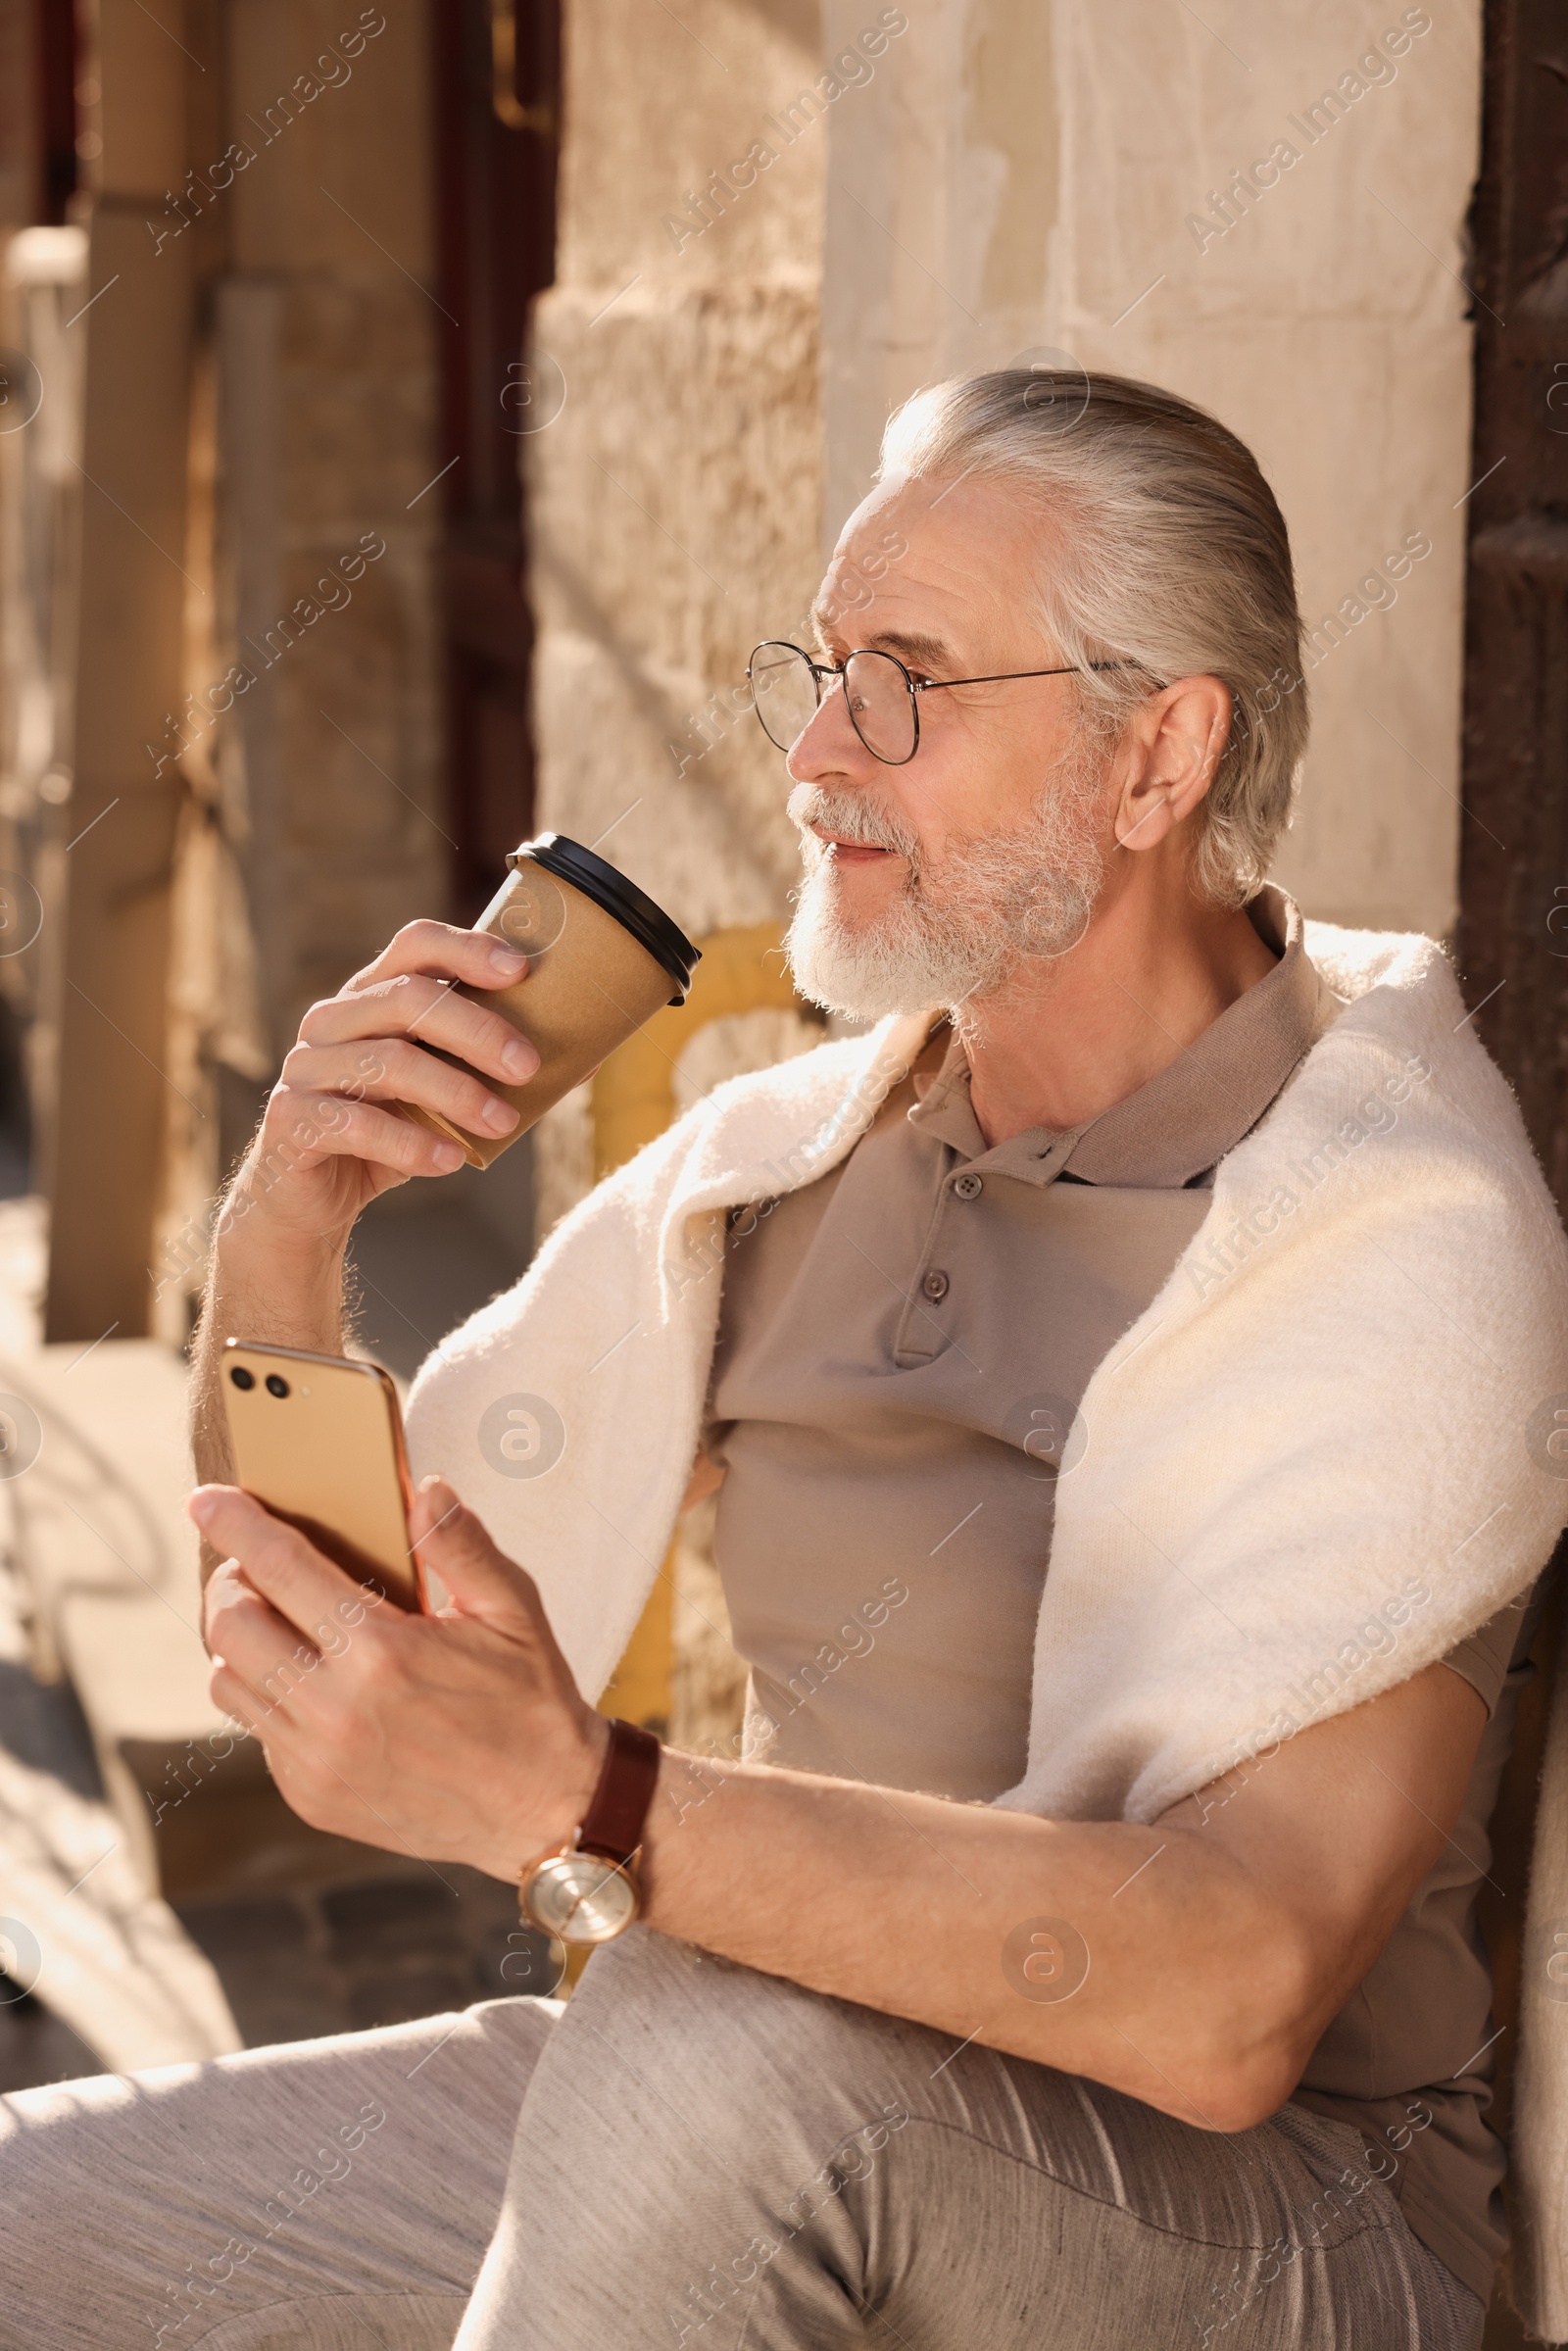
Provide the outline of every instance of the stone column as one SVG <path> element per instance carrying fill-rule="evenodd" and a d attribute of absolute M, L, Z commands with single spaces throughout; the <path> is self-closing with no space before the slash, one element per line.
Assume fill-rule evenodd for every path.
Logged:
<path fill-rule="evenodd" d="M 159 251 L 143 223 L 184 172 L 186 68 L 177 37 L 185 20 L 176 4 L 172 34 L 126 0 L 99 0 L 90 72 L 101 84 L 84 309 L 70 330 L 85 343 L 80 579 L 75 657 L 75 714 L 56 1114 L 44 1174 L 52 1214 L 45 1336 L 56 1341 L 136 1336 L 149 1330 L 153 1297 L 147 1277 L 162 1173 L 166 1103 L 166 977 L 178 776 L 157 770 L 145 753 L 180 701 L 192 276 L 184 250 Z"/>
<path fill-rule="evenodd" d="M 219 294 L 220 559 L 231 657 L 254 680 L 237 699 L 224 782 L 260 950 L 263 1028 L 274 1060 L 288 1048 L 306 1003 L 334 989 L 407 918 L 444 908 L 447 848 L 438 810 L 438 731 L 431 570 L 441 513 L 430 486 L 444 460 L 437 441 L 426 14 L 423 5 L 330 10 L 318 0 L 231 0 L 229 134 L 251 152 L 230 192 L 230 266 Z"/>
<path fill-rule="evenodd" d="M 442 811 L 434 564 L 441 522 L 428 57 L 429 18 L 422 0 L 346 8 L 318 0 L 218 0 L 207 59 L 219 85 L 193 180 L 159 208 L 159 223 L 201 254 L 210 323 L 191 448 L 193 510 L 213 595 L 186 635 L 185 721 L 163 742 L 188 784 L 171 1037 L 183 1094 L 198 1106 L 170 1137 L 160 1250 L 152 1268 L 169 1336 L 176 1335 L 202 1269 L 208 1200 L 249 1139 L 261 1102 L 311 1001 L 332 993 L 408 919 L 447 911 L 450 845 Z"/>

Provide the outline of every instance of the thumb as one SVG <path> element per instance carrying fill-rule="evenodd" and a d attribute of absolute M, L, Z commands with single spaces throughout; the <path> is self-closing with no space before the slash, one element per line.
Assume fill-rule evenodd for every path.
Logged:
<path fill-rule="evenodd" d="M 455 1490 L 443 1479 L 433 1475 L 424 1479 L 416 1493 L 409 1518 L 414 1552 L 422 1569 L 439 1580 L 455 1612 L 476 1619 L 514 1637 L 538 1632 L 543 1612 L 532 1578 L 499 1549 L 477 1517 L 463 1504 Z"/>

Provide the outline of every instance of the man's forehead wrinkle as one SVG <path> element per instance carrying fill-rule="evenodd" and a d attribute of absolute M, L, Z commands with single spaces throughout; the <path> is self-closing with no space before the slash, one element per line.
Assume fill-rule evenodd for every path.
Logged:
<path fill-rule="evenodd" d="M 1016 514 L 989 513 L 980 501 L 973 512 L 962 494 L 934 513 L 909 510 L 907 500 L 894 501 L 873 529 L 863 509 L 845 529 L 813 607 L 811 619 L 823 649 L 877 648 L 935 674 L 1027 665 L 1023 659 L 991 659 L 997 646 L 1013 641 L 1024 582 L 1011 576 L 1021 568 Z M 891 517 L 903 539 L 896 555 L 881 545 L 877 531 Z"/>

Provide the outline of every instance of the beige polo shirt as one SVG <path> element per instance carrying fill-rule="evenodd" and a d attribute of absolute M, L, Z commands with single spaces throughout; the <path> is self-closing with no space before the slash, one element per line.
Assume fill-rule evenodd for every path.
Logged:
<path fill-rule="evenodd" d="M 1297 908 L 1270 889 L 1249 910 L 1279 960 L 1160 1074 L 1095 1119 L 1064 1134 L 1036 1129 L 988 1148 L 969 1102 L 967 1065 L 956 1039 L 932 1047 L 845 1162 L 767 1208 L 733 1213 L 704 1447 L 723 1472 L 715 1543 L 737 1647 L 752 1669 L 747 1751 L 792 1767 L 984 1801 L 1016 1784 L 1025 1770 L 1036 1618 L 1049 1560 L 1056 1471 L 1077 1442 L 1075 1413 L 1095 1367 L 1157 1293 L 1205 1216 L 1214 1164 L 1257 1123 L 1341 1007 L 1305 955 Z M 1360 2127 L 1417 2233 L 1483 2298 L 1500 2248 L 1500 2148 L 1483 2121 L 1490 1986 L 1474 1925 L 1474 1890 L 1488 1859 L 1485 1827 L 1511 1736 L 1516 1612 L 1449 1658 L 1494 1711 L 1456 1836 L 1373 1969 L 1312 2056 L 1298 2100 Z"/>

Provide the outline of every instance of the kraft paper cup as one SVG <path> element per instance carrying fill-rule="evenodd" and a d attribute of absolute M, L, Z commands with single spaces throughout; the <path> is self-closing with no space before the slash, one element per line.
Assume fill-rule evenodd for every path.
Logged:
<path fill-rule="evenodd" d="M 487 1167 L 662 1004 L 684 1003 L 700 953 L 657 904 L 594 852 L 559 834 L 545 833 L 510 855 L 508 879 L 474 926 L 504 939 L 529 956 L 529 971 L 516 986 L 493 991 L 459 986 L 456 992 L 501 1014 L 535 1046 L 541 1061 L 532 1079 L 514 1087 L 484 1076 L 485 1087 L 519 1110 L 519 1125 L 504 1138 L 470 1133 L 432 1110 L 402 1102 L 387 1105 L 402 1116 L 458 1142 L 470 1165 Z M 455 1066 L 466 1067 L 457 1056 L 426 1046 Z"/>

